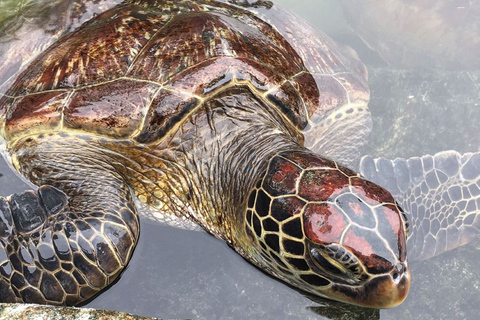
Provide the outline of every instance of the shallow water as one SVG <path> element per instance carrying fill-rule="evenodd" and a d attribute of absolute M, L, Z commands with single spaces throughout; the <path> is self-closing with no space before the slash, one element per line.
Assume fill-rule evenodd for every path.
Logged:
<path fill-rule="evenodd" d="M 241 319 L 409 319 L 473 319 L 478 317 L 480 301 L 480 240 L 475 241 L 465 246 L 428 260 L 411 264 L 412 280 L 411 290 L 405 302 L 397 308 L 379 311 L 359 308 L 312 298 L 270 277 L 251 265 L 223 243 L 203 232 L 191 232 L 142 221 L 141 238 L 130 264 L 118 282 L 87 305 L 89 307 L 124 311 L 141 315 L 168 318 Z M 377 128 L 367 151 L 376 155 L 401 156 L 421 155 L 428 152 L 433 153 L 447 149 L 456 149 L 462 152 L 480 150 L 480 140 L 474 127 L 480 122 L 480 111 L 478 105 L 467 100 L 453 111 L 449 113 L 449 106 L 436 106 L 435 117 L 417 119 L 411 118 L 411 130 L 390 133 L 393 138 L 382 137 L 382 127 L 392 115 L 391 111 L 382 108 L 392 102 L 384 95 L 416 95 L 416 92 L 392 90 L 392 83 L 377 81 L 377 86 L 372 89 L 372 110 Z M 365 55 L 369 54 L 347 26 L 340 7 L 333 1 L 305 0 L 282 0 L 277 2 L 300 14 L 316 26 L 341 41 L 347 42 Z M 0 194 L 5 195 L 27 188 L 9 170 L 2 161 L 0 168 Z M 480 88 L 476 70 L 468 70 L 472 80 L 471 88 Z M 379 148 L 378 144 L 387 140 L 391 141 Z M 367 56 L 361 57 L 365 60 L 375 59 Z M 444 131 L 449 131 L 447 140 Z M 408 109 L 404 112 L 416 112 Z"/>

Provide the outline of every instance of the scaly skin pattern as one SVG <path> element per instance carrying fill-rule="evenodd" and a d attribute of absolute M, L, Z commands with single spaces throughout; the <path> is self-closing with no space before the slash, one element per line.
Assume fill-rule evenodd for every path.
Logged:
<path fill-rule="evenodd" d="M 336 46 L 322 35 L 316 36 L 314 51 L 300 53 L 272 26 L 241 8 L 213 1 L 143 1 L 126 2 L 95 17 L 48 49 L 30 64 L 1 99 L 2 133 L 13 166 L 40 189 L 0 199 L 0 296 L 2 300 L 72 305 L 88 299 L 112 282 L 126 266 L 138 239 L 139 229 L 135 197 L 159 219 L 182 219 L 196 223 L 215 236 L 225 241 L 251 262 L 275 276 L 303 290 L 342 301 L 370 307 L 392 307 L 402 302 L 408 292 L 409 276 L 405 250 L 406 222 L 391 196 L 383 189 L 367 182 L 351 171 L 306 149 L 302 143 L 320 139 L 315 126 L 322 122 L 321 115 L 326 114 L 325 126 L 342 116 L 368 114 L 364 101 L 365 91 L 358 90 L 359 102 L 353 92 L 363 87 Z M 316 63 L 314 76 L 304 65 Z"/>
<path fill-rule="evenodd" d="M 21 173 L 41 187 L 36 192 L 29 191 L 6 198 L 1 198 L 1 241 L 0 290 L 2 300 L 6 302 L 30 302 L 73 305 L 92 297 L 97 292 L 112 282 L 121 272 L 129 260 L 138 239 L 139 231 L 139 223 L 130 190 L 119 174 L 110 169 L 108 163 L 102 163 L 101 157 L 81 148 L 82 141 L 75 142 L 67 137 L 59 141 L 51 140 L 49 136 L 40 135 L 34 138 L 20 139 L 11 149 L 13 163 Z M 77 145 L 72 147 L 72 141 Z"/>

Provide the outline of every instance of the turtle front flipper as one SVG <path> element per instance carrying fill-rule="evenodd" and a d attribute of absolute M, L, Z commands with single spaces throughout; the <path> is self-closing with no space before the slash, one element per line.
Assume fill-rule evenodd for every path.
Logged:
<path fill-rule="evenodd" d="M 121 272 L 129 261 L 139 235 L 139 223 L 129 187 L 122 178 L 107 162 L 104 155 L 88 147 L 78 139 L 29 138 L 18 141 L 9 149 L 14 166 L 34 183 L 41 186 L 37 191 L 27 191 L 0 198 L 0 302 L 26 302 L 73 305 L 90 298 L 112 282 Z"/>
<path fill-rule="evenodd" d="M 410 224 L 410 228 L 407 245 L 409 258 L 416 260 L 423 260 L 440 254 L 444 252 L 466 244 L 478 236 L 480 229 L 480 152 L 461 154 L 455 151 L 443 151 L 432 156 L 428 155 L 406 159 L 399 158 L 392 160 L 381 158 L 375 159 L 368 157 L 362 158 L 360 165 L 360 172 L 368 179 L 388 189 L 406 213 Z"/>

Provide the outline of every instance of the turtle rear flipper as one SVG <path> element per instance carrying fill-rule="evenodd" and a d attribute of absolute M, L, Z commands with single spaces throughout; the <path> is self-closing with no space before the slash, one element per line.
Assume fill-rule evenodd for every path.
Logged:
<path fill-rule="evenodd" d="M 428 155 L 406 159 L 399 158 L 392 160 L 382 158 L 362 157 L 360 164 L 360 172 L 368 179 L 388 189 L 408 216 L 410 227 L 407 245 L 409 258 L 416 260 L 423 260 L 440 254 L 444 252 L 466 244 L 478 236 L 480 229 L 480 152 L 461 154 L 455 151 L 443 151 L 432 156 Z"/>
<path fill-rule="evenodd" d="M 30 137 L 17 142 L 12 149 L 13 162 L 19 171 L 40 187 L 37 192 L 29 191 L 14 194 L 6 198 L 0 197 L 0 301 L 5 302 L 26 302 L 74 305 L 90 298 L 115 280 L 127 264 L 138 239 L 139 224 L 130 189 L 119 174 L 114 171 L 106 162 L 101 160 L 104 155 L 87 148 L 81 150 L 81 139 L 68 138 L 63 141 Z"/>

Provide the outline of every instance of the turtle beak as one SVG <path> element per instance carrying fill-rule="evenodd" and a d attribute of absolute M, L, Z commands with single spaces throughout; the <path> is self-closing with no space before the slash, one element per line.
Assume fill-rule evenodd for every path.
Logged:
<path fill-rule="evenodd" d="M 406 299 L 410 286 L 411 275 L 410 274 L 410 270 L 406 262 L 396 264 L 390 274 L 385 275 L 372 279 L 366 286 L 365 290 L 366 304 L 372 304 L 368 306 L 376 308 L 391 308 L 399 305 Z"/>
<path fill-rule="evenodd" d="M 332 292 L 329 294 L 331 298 L 363 307 L 382 309 L 392 308 L 401 304 L 405 299 L 408 293 L 410 286 L 410 271 L 405 261 L 396 265 L 390 273 L 376 276 L 361 285 L 354 288 L 349 288 L 339 285 L 332 286 Z"/>

